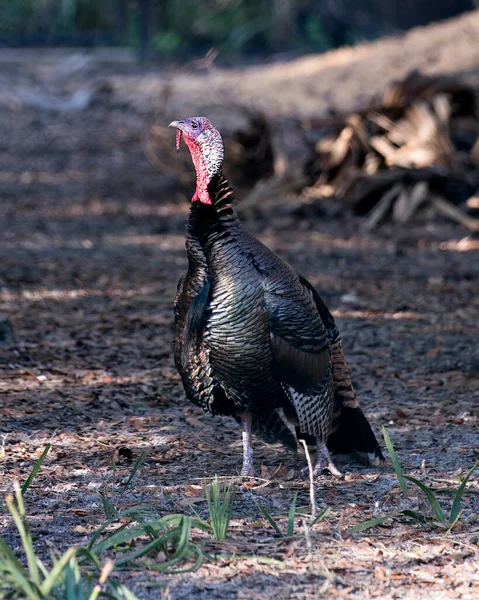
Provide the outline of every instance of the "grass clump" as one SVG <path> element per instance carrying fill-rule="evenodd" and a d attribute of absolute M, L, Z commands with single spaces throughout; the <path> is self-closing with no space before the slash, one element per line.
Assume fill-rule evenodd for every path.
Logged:
<path fill-rule="evenodd" d="M 429 487 L 419 480 L 411 476 L 404 474 L 395 450 L 388 433 L 384 425 L 382 431 L 386 446 L 388 450 L 394 470 L 398 479 L 402 492 L 406 497 L 409 492 L 407 481 L 413 484 L 422 491 L 428 503 L 432 517 L 427 514 L 406 509 L 389 513 L 380 517 L 359 523 L 350 529 L 351 532 L 360 532 L 375 526 L 380 525 L 389 519 L 401 516 L 405 516 L 413 519 L 419 522 L 431 525 L 437 527 L 450 530 L 457 524 L 460 519 L 461 513 L 461 504 L 466 488 L 467 484 L 475 470 L 479 467 L 479 460 L 475 463 L 465 476 L 457 490 L 454 491 L 454 496 L 452 506 L 448 514 L 439 501 L 437 496 L 433 489 Z"/>
<path fill-rule="evenodd" d="M 311 556 L 312 541 L 310 535 L 311 528 L 329 514 L 331 508 L 327 507 L 317 514 L 315 494 L 313 468 L 310 454 L 307 445 L 303 439 L 301 441 L 303 445 L 308 465 L 310 490 L 310 512 L 309 519 L 305 519 L 303 523 L 303 529 L 309 551 Z M 304 510 L 296 510 L 296 504 L 298 492 L 296 492 L 293 498 L 288 512 L 286 532 L 282 531 L 278 524 L 263 506 L 259 504 L 259 508 L 263 516 L 273 529 L 278 536 L 283 537 L 293 537 L 295 525 L 295 517 L 298 515 L 305 517 Z"/>
<path fill-rule="evenodd" d="M 294 522 L 296 514 L 296 502 L 298 493 L 296 492 L 290 505 L 288 513 L 287 526 L 285 534 L 281 529 L 278 524 L 265 508 L 265 507 L 259 504 L 259 508 L 262 514 L 265 519 L 271 526 L 275 532 L 279 537 L 292 537 L 294 533 Z"/>
<path fill-rule="evenodd" d="M 226 483 L 222 489 L 217 475 L 210 484 L 204 481 L 204 487 L 208 508 L 212 536 L 218 540 L 222 540 L 226 538 L 228 531 L 236 492 L 236 488 L 232 482 Z"/>
<path fill-rule="evenodd" d="M 287 538 L 295 536 L 295 518 L 298 516 L 305 517 L 304 509 L 296 510 L 297 491 L 291 502 L 288 514 L 285 533 L 282 531 L 278 523 L 265 508 L 265 507 L 260 504 L 258 506 L 263 516 L 279 537 Z M 330 512 L 330 508 L 328 506 L 312 518 L 310 518 L 309 527 L 313 526 L 320 521 Z"/>
<path fill-rule="evenodd" d="M 105 515 L 107 519 L 118 516 L 120 512 L 116 505 L 123 497 L 128 488 L 132 485 L 133 481 L 146 459 L 146 453 L 142 451 L 142 453 L 135 463 L 126 482 L 119 491 L 115 491 L 116 469 L 116 459 L 114 454 L 112 464 L 112 473 L 110 490 L 108 484 L 105 483 L 103 491 L 99 491 L 98 493 L 100 497 Z"/>
<path fill-rule="evenodd" d="M 201 547 L 191 542 L 191 529 L 201 529 L 209 533 L 227 531 L 234 492 L 231 486 L 226 489 L 225 500 L 218 503 L 218 491 L 212 486 L 212 520 L 219 529 L 214 530 L 206 521 L 183 514 L 168 514 L 160 516 L 155 508 L 142 504 L 120 512 L 107 494 L 100 494 L 107 517 L 104 523 L 95 531 L 86 547 L 71 547 L 61 555 L 51 552 L 51 568 L 37 556 L 27 520 L 26 511 L 23 497 L 31 485 L 50 448 L 49 444 L 33 467 L 24 485 L 14 484 L 14 495 L 7 496 L 5 510 L 9 512 L 20 537 L 22 548 L 26 561 L 25 567 L 5 539 L 0 537 L 0 598 L 15 600 L 95 600 L 102 598 L 113 600 L 137 600 L 135 595 L 127 588 L 110 577 L 113 572 L 124 569 L 135 569 L 149 572 L 154 571 L 170 574 L 192 572 L 200 567 L 204 558 Z M 135 465 L 124 489 L 129 486 L 144 460 L 143 454 Z M 218 514 L 215 519 L 215 506 Z"/>
<path fill-rule="evenodd" d="M 21 563 L 5 540 L 0 537 L 0 597 L 16 600 L 95 600 L 100 597 L 107 597 L 117 600 L 124 599 L 137 600 L 133 593 L 120 584 L 115 584 L 107 593 L 106 588 L 108 579 L 113 569 L 113 563 L 108 561 L 102 566 L 96 557 L 87 551 L 71 547 L 62 556 L 52 555 L 52 566 L 49 570 L 42 560 L 36 555 L 31 535 L 28 526 L 22 492 L 19 485 L 15 483 L 14 496 L 7 496 L 6 503 L 20 537 L 27 564 L 26 567 Z M 80 569 L 79 556 L 90 563 L 88 571 Z"/>
<path fill-rule="evenodd" d="M 172 574 L 191 572 L 199 568 L 204 558 L 200 546 L 191 542 L 190 537 L 191 530 L 195 528 L 210 531 L 210 525 L 200 519 L 181 514 L 169 514 L 159 517 L 151 514 L 151 508 L 136 506 L 119 513 L 100 526 L 90 540 L 87 550 L 95 556 L 100 556 L 107 551 L 116 553 L 115 568 L 121 568 L 156 571 Z"/>
<path fill-rule="evenodd" d="M 41 455 L 37 460 L 34 465 L 29 475 L 26 480 L 21 487 L 21 493 L 23 497 L 28 490 L 41 467 L 51 447 L 51 444 L 47 444 Z M 0 505 L 0 510 L 5 511 L 8 509 L 5 505 Z"/>

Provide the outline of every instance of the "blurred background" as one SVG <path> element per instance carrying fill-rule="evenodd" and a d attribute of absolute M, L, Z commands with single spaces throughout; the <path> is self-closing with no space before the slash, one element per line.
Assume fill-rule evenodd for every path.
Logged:
<path fill-rule="evenodd" d="M 211 47 L 216 47 L 223 60 L 263 58 L 278 53 L 294 54 L 323 51 L 403 31 L 411 27 L 455 16 L 477 7 L 477 0 L 347 0 L 183 0 L 102 0 L 7 0 L 0 5 L 0 44 L 4 46 L 83 46 L 127 46 L 136 50 L 141 58 L 171 59 L 180 60 L 205 54 Z"/>
<path fill-rule="evenodd" d="M 55 112 L 59 132 L 66 115 L 88 111 L 91 116 L 107 109 L 112 120 L 120 107 L 144 129 L 140 140 L 132 131 L 125 135 L 130 144 L 112 142 L 119 131 L 111 132 L 111 148 L 102 144 L 102 153 L 116 147 L 111 167 L 118 170 L 139 142 L 154 167 L 149 173 L 159 190 L 175 181 L 177 192 L 184 193 L 193 182 L 188 163 L 172 157 L 164 122 L 181 114 L 206 113 L 220 125 L 228 146 L 229 173 L 241 199 L 261 180 L 287 173 L 294 181 L 261 194 L 301 193 L 301 202 L 314 200 L 321 212 L 338 213 L 330 204 L 319 206 L 321 198 L 346 197 L 350 191 L 349 179 L 339 167 L 346 159 L 369 176 L 389 167 L 413 168 L 460 163 L 471 178 L 471 161 L 457 156 L 457 151 L 476 152 L 475 89 L 468 87 L 477 75 L 477 0 L 267 0 L 103 0 L 9 0 L 0 4 L 0 104 L 9 110 L 29 107 L 40 111 L 40 121 L 51 119 Z M 364 110 L 385 108 L 384 119 L 410 121 L 410 133 L 424 117 L 416 112 L 426 110 L 431 125 L 420 141 L 421 151 L 392 159 L 392 152 L 412 141 L 394 133 L 392 140 L 364 144 L 364 140 L 386 132 L 384 125 L 364 118 Z M 470 198 L 477 181 L 452 186 L 448 199 L 464 204 Z M 453 77 L 468 89 L 451 91 L 451 82 L 423 80 L 430 77 Z M 450 118 L 470 116 L 469 122 L 444 135 Z M 352 203 L 365 214 L 382 195 L 384 188 L 369 201 Z M 436 108 L 432 99 L 445 93 L 448 115 Z M 363 132 L 345 121 L 358 110 Z M 81 161 L 78 152 L 62 154 L 65 165 Z M 349 189 L 341 191 L 332 180 L 339 178 Z M 130 185 L 140 188 L 146 179 L 135 178 Z M 103 184 L 111 189 L 114 179 L 108 174 Z M 96 162 L 88 180 L 95 179 Z M 430 103 L 417 109 L 417 100 Z M 381 38 L 376 48 L 367 44 Z M 308 189 L 314 184 L 313 199 Z"/>

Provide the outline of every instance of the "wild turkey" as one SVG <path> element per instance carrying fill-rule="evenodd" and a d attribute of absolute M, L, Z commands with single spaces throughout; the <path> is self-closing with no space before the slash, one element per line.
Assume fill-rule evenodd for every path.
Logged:
<path fill-rule="evenodd" d="M 182 136 L 190 151 L 197 176 L 197 186 L 192 201 L 186 236 L 188 271 L 179 283 L 174 305 L 176 327 L 175 360 L 188 399 L 213 414 L 230 415 L 243 425 L 243 475 L 253 475 L 251 431 L 271 442 L 280 441 L 295 451 L 297 445 L 292 425 L 296 428 L 296 437 L 316 446 L 315 474 L 326 466 L 333 474 L 338 474 L 327 450 L 356 451 L 376 466 L 383 456 L 370 426 L 358 404 L 341 348 L 341 342 L 333 317 L 311 284 L 246 230 L 232 207 L 232 191 L 222 172 L 223 146 L 221 135 L 206 117 L 195 117 L 174 121 L 169 125 L 176 128 L 176 144 L 179 149 Z"/>

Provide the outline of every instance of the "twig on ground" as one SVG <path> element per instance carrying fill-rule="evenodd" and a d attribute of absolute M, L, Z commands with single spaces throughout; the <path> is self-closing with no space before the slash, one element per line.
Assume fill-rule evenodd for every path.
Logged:
<path fill-rule="evenodd" d="M 305 519 L 303 527 L 304 527 L 304 533 L 308 552 L 308 556 L 310 564 L 310 569 L 313 574 L 314 570 L 314 562 L 312 542 L 310 532 L 310 528 L 316 517 L 316 506 L 314 484 L 314 473 L 310 454 L 305 440 L 301 438 L 301 442 L 304 448 L 308 466 L 310 489 L 310 493 L 311 513 L 309 521 Z"/>
<path fill-rule="evenodd" d="M 314 472 L 310 455 L 307 445 L 304 439 L 301 439 L 301 442 L 304 448 L 308 466 L 310 486 L 310 492 L 311 512 L 310 523 L 312 524 L 316 517 L 316 503 L 315 499 L 314 478 Z"/>

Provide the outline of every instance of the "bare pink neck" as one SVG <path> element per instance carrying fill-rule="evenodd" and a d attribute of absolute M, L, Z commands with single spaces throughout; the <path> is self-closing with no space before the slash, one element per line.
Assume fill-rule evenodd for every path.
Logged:
<path fill-rule="evenodd" d="M 205 204 L 211 205 L 212 203 L 208 190 L 208 186 L 211 176 L 208 172 L 207 166 L 203 157 L 199 146 L 195 143 L 191 143 L 186 139 L 185 141 L 189 148 L 197 175 L 196 190 L 192 198 L 192 202 L 199 201 Z"/>

